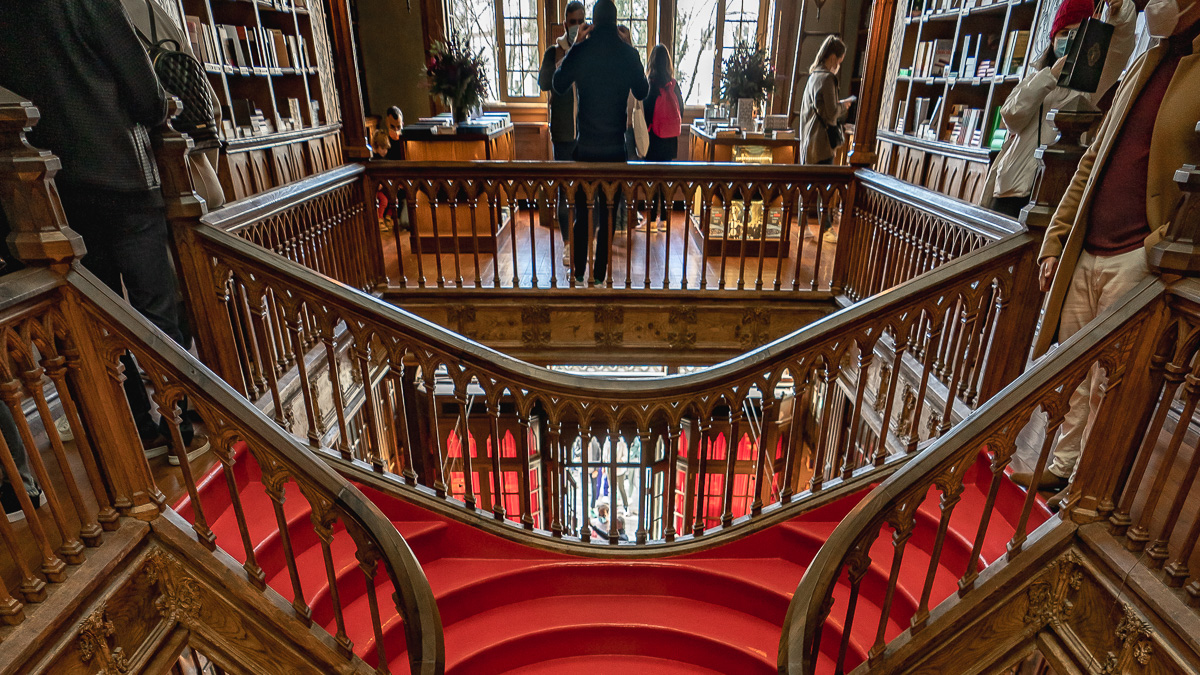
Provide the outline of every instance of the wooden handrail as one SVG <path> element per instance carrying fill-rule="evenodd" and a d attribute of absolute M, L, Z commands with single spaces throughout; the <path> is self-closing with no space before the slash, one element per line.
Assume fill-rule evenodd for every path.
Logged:
<path fill-rule="evenodd" d="M 851 634 L 863 635 L 854 624 L 859 585 L 866 570 L 885 550 L 880 531 L 885 524 L 892 529 L 892 570 L 876 640 L 869 648 L 869 662 L 874 665 L 888 653 L 882 623 L 910 618 L 915 633 L 928 619 L 930 607 L 945 599 L 930 594 L 940 564 L 941 544 L 962 490 L 965 469 L 981 457 L 989 457 L 992 476 L 989 497 L 980 523 L 973 520 L 964 526 L 975 545 L 959 580 L 959 596 L 967 597 L 980 573 L 981 554 L 990 525 L 993 537 L 1005 523 L 994 515 L 995 497 L 1016 446 L 1016 436 L 1039 408 L 1048 413 L 1045 439 L 1033 474 L 1035 482 L 1043 474 L 1057 430 L 1066 413 L 1071 393 L 1097 362 L 1108 374 L 1110 383 L 1098 417 L 1116 417 L 1123 406 L 1137 405 L 1123 389 L 1123 373 L 1136 371 L 1146 365 L 1126 360 L 1141 342 L 1154 336 L 1158 328 L 1152 319 L 1167 288 L 1159 279 L 1149 279 L 1115 305 L 1096 322 L 1074 336 L 983 405 L 972 416 L 939 439 L 877 487 L 836 528 L 805 573 L 792 598 L 780 643 L 779 672 L 797 675 L 815 673 L 818 653 L 836 654 L 836 672 L 850 671 L 855 664 L 846 662 Z M 913 617 L 893 617 L 888 610 L 906 541 L 911 533 L 916 510 L 932 488 L 940 500 L 941 521 L 919 607 Z M 1027 544 L 1036 492 L 1028 492 L 1019 522 L 1013 530 L 1005 530 L 1009 560 L 1019 555 Z M 849 600 L 837 610 L 846 612 L 836 631 L 841 644 L 827 651 L 822 645 L 823 629 L 834 608 L 834 586 L 849 583 Z"/>
<path fill-rule="evenodd" d="M 1029 271 L 1036 242 L 1021 233 L 964 256 L 939 269 L 735 359 L 698 373 L 646 380 L 599 380 L 535 367 L 478 344 L 365 294 L 293 265 L 226 232 L 199 225 L 195 238 L 231 281 L 213 297 L 198 301 L 224 303 L 235 316 L 243 306 L 251 308 L 240 331 L 257 333 L 258 353 L 242 352 L 243 374 L 264 374 L 256 388 L 280 411 L 277 364 L 300 364 L 305 344 L 324 343 L 332 364 L 339 347 L 346 349 L 366 396 L 359 411 L 338 409 L 337 454 L 369 462 L 377 472 L 430 486 L 440 498 L 455 492 L 444 473 L 447 462 L 463 462 L 463 475 L 493 480 L 527 453 L 551 469 L 540 485 L 544 502 L 531 507 L 529 482 L 523 479 L 512 520 L 559 537 L 576 529 L 555 519 L 568 496 L 552 492 L 560 482 L 553 474 L 577 465 L 565 442 L 576 435 L 582 444 L 640 440 L 642 448 L 658 443 L 660 456 L 643 456 L 641 471 L 687 463 L 689 514 L 675 528 L 675 516 L 653 517 L 642 507 L 663 497 L 647 493 L 644 479 L 638 497 L 638 543 L 732 525 L 735 516 L 759 516 L 765 503 L 790 502 L 797 493 L 813 494 L 916 448 L 920 432 L 887 433 L 872 450 L 862 450 L 868 431 L 823 432 L 807 448 L 799 421 L 790 430 L 770 429 L 749 437 L 751 455 L 741 470 L 725 457 L 725 438 L 744 439 L 743 406 L 771 421 L 785 399 L 794 406 L 793 419 L 800 418 L 799 403 L 807 393 L 846 386 L 856 420 L 867 414 L 863 395 L 874 350 L 897 362 L 891 389 L 875 414 L 889 421 L 895 412 L 920 418 L 929 383 L 940 379 L 953 393 L 945 402 L 940 432 L 949 427 L 958 398 L 976 399 L 980 390 L 1004 383 L 983 373 L 1002 370 L 1012 378 L 1009 360 L 985 358 L 984 339 L 994 333 L 1017 345 L 1027 344 L 1035 315 L 1012 303 L 1009 294 Z M 478 449 L 453 456 L 448 444 L 471 426 L 471 405 L 478 396 L 482 419 L 491 419 L 490 448 L 500 438 L 497 418 L 511 404 L 519 421 L 512 432 L 518 439 L 542 428 L 533 448 L 505 458 Z M 736 472 L 756 474 L 752 508 L 739 513 L 732 505 L 733 493 L 692 495 L 698 485 L 719 474 L 729 487 Z M 898 403 L 897 380 L 906 352 L 922 359 L 913 366 L 922 383 L 912 402 Z M 805 492 L 797 485 L 801 456 L 810 451 L 818 468 Z M 317 426 L 317 402 L 306 384 L 300 391 L 309 430 Z M 706 498 L 721 508 L 716 523 L 698 511 Z M 618 463 L 611 451 L 601 470 L 616 484 Z M 499 499 L 485 499 L 497 521 L 507 518 Z M 473 511 L 481 500 L 464 484 L 463 501 Z M 845 366 L 846 358 L 858 358 L 858 371 Z M 341 339 L 333 333 L 338 324 L 349 328 Z M 780 446 L 780 455 L 763 449 Z M 580 469 L 587 473 L 586 451 Z"/>

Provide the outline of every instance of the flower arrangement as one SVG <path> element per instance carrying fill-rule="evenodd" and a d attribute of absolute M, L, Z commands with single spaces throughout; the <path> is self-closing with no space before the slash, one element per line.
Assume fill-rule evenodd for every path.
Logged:
<path fill-rule="evenodd" d="M 755 43 L 738 41 L 731 55 L 723 61 L 720 95 L 722 101 L 732 106 L 740 99 L 752 99 L 761 106 L 774 88 L 775 71 L 765 50 Z"/>
<path fill-rule="evenodd" d="M 430 50 L 425 69 L 425 83 L 431 94 L 451 108 L 456 122 L 465 121 L 468 111 L 479 108 L 490 93 L 486 67 L 482 49 L 475 53 L 471 52 L 466 41 L 455 31 L 448 40 L 436 42 Z"/>

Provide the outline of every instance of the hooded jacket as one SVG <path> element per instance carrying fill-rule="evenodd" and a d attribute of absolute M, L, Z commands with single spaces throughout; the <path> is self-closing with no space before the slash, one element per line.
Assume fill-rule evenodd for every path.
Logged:
<path fill-rule="evenodd" d="M 1005 142 L 990 171 L 989 182 L 994 184 L 991 197 L 1023 197 L 1031 194 L 1037 168 L 1035 153 L 1040 144 L 1054 143 L 1056 132 L 1046 117 L 1051 110 L 1062 109 L 1082 101 L 1095 105 L 1117 81 L 1129 60 L 1135 45 L 1136 5 L 1130 0 L 1124 0 L 1116 19 L 1108 18 L 1105 8 L 1105 20 L 1114 24 L 1114 30 L 1097 91 L 1089 94 L 1057 86 L 1057 80 L 1050 67 L 1031 69 L 1010 94 L 999 111 L 1008 134 Z"/>

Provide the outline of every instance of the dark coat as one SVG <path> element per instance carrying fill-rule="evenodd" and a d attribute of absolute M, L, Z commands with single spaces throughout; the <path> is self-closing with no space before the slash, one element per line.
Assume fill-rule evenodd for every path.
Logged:
<path fill-rule="evenodd" d="M 627 126 L 626 105 L 629 93 L 640 101 L 648 95 L 648 85 L 637 50 L 620 39 L 615 26 L 598 26 L 583 41 L 573 45 L 553 76 L 553 89 L 561 94 L 567 92 L 575 84 L 578 97 L 578 116 L 577 121 L 579 150 L 587 154 L 623 154 L 625 130 Z"/>

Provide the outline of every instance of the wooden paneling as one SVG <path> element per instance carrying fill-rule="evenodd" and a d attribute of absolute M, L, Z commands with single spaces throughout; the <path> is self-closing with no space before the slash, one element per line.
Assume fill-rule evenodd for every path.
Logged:
<path fill-rule="evenodd" d="M 942 191 L 943 175 L 946 159 L 945 155 L 931 154 L 924 173 L 925 177 L 922 184 L 927 188 L 936 191 Z"/>
<path fill-rule="evenodd" d="M 553 158 L 550 149 L 550 137 L 548 124 L 536 123 L 514 123 L 515 149 L 515 159 L 521 160 L 544 161 L 549 161 Z"/>
<path fill-rule="evenodd" d="M 965 171 L 961 198 L 975 204 L 983 204 L 984 197 L 983 193 L 990 164 L 981 162 L 968 162 Z"/>

